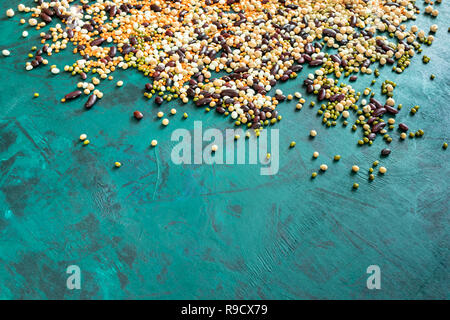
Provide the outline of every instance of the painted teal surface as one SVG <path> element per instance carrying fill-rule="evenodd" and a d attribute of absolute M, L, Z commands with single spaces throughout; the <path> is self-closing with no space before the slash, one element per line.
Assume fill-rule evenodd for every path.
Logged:
<path fill-rule="evenodd" d="M 19 1 L 3 0 L 0 4 L 0 49 L 8 48 L 12 54 L 7 58 L 1 57 L 0 186 L 0 298 L 33 299 L 338 299 L 428 299 L 449 298 L 449 153 L 441 148 L 443 142 L 449 140 L 449 36 L 447 32 L 450 10 L 447 2 L 439 5 L 440 15 L 436 20 L 421 15 L 417 23 L 426 29 L 433 23 L 440 25 L 434 45 L 423 49 L 432 61 L 425 66 L 417 56 L 407 71 L 399 76 L 384 68 L 375 87 L 378 96 L 383 79 L 396 80 L 395 100 L 405 106 L 396 121 L 405 121 L 414 131 L 421 128 L 426 132 L 423 138 L 401 142 L 394 131 L 390 157 L 380 162 L 388 168 L 388 173 L 368 183 L 367 171 L 385 144 L 379 137 L 372 147 L 357 147 L 356 142 L 360 134 L 339 126 L 328 129 L 322 126 L 315 110 L 306 106 L 296 113 L 294 101 L 279 106 L 283 121 L 275 127 L 280 130 L 280 172 L 274 176 L 261 176 L 257 165 L 174 165 L 170 159 L 170 135 L 175 128 L 193 129 L 193 120 L 202 120 L 204 127 L 230 128 L 232 123 L 213 113 L 207 114 L 191 105 L 180 106 L 166 129 L 155 119 L 158 107 L 141 96 L 145 78 L 132 70 L 114 75 L 126 83 L 122 88 L 115 87 L 115 81 L 102 84 L 105 98 L 90 111 L 83 111 L 83 101 L 61 104 L 58 100 L 76 85 L 77 79 L 64 74 L 53 76 L 45 67 L 27 73 L 23 68 L 29 48 L 39 41 L 36 31 L 31 30 L 28 39 L 21 38 L 20 13 L 10 20 L 4 17 L 5 9 L 16 6 Z M 65 269 L 72 264 L 80 266 L 82 274 L 81 290 L 67 290 Z M 373 263 L 381 267 L 381 290 L 368 290 L 366 268 Z M 74 59 L 68 51 L 51 57 L 50 62 L 61 68 Z M 299 79 L 281 87 L 286 91 L 304 91 L 300 79 L 306 76 L 305 70 Z M 329 171 L 312 181 L 309 176 L 322 163 L 328 163 Z M 145 118 L 137 124 L 130 116 L 136 108 L 144 112 Z M 92 144 L 83 148 L 78 141 L 80 133 L 87 133 Z M 362 77 L 357 89 L 367 87 L 373 77 Z M 415 116 L 409 116 L 408 109 L 417 104 L 422 107 Z M 349 169 L 354 163 L 360 166 L 361 172 L 353 176 Z M 312 141 L 307 137 L 310 129 L 318 130 L 318 136 Z M 154 149 L 148 148 L 151 139 L 158 139 L 159 145 Z M 319 160 L 310 159 L 314 150 L 321 152 Z M 121 161 L 124 165 L 118 170 L 113 168 L 114 161 Z M 355 181 L 361 185 L 357 193 L 350 188 Z M 331 160 L 336 153 L 343 157 L 337 164 Z M 298 143 L 294 149 L 287 148 L 292 139 Z M 182 112 L 189 112 L 189 119 L 181 120 Z M 178 103 L 161 107 L 166 112 Z M 31 97 L 35 91 L 40 93 L 38 100 Z M 437 75 L 434 81 L 428 80 L 431 73 Z"/>

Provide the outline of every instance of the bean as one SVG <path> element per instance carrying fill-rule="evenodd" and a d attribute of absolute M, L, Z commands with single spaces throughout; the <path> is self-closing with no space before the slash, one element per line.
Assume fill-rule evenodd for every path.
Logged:
<path fill-rule="evenodd" d="M 195 103 L 197 107 L 200 107 L 205 105 L 209 105 L 209 104 L 212 100 L 212 98 L 204 98 L 197 100 Z"/>
<path fill-rule="evenodd" d="M 83 93 L 79 90 L 75 90 L 77 91 L 74 91 L 65 95 L 64 99 L 67 101 L 68 100 L 72 100 L 77 98 Z"/>
<path fill-rule="evenodd" d="M 97 101 L 97 96 L 95 94 L 91 94 L 93 95 L 90 95 L 87 101 L 84 106 L 85 106 L 85 108 L 89 109 L 93 107 L 93 106 Z"/>
<path fill-rule="evenodd" d="M 238 97 L 239 95 L 238 91 L 231 89 L 225 89 L 223 90 L 222 90 L 220 94 L 221 94 L 222 97 L 226 96 L 231 97 Z"/>
<path fill-rule="evenodd" d="M 155 98 L 155 103 L 159 105 L 161 105 L 163 102 L 164 101 L 162 97 L 158 96 Z"/>
<path fill-rule="evenodd" d="M 372 127 L 371 131 L 374 133 L 377 133 L 378 132 L 386 126 L 386 123 L 384 122 L 380 122 L 376 124 Z"/>
<path fill-rule="evenodd" d="M 40 18 L 47 23 L 51 23 L 52 22 L 52 18 L 45 13 L 43 12 L 40 13 Z"/>
<path fill-rule="evenodd" d="M 150 7 L 150 9 L 154 11 L 155 12 L 160 12 L 162 11 L 161 7 L 155 4 L 152 4 Z"/>
<path fill-rule="evenodd" d="M 143 114 L 139 111 L 134 111 L 133 115 L 137 120 L 141 120 L 143 118 Z"/>
<path fill-rule="evenodd" d="M 98 46 L 102 44 L 105 40 L 105 39 L 101 37 L 96 39 L 92 41 L 91 41 L 90 45 L 93 46 Z"/>
<path fill-rule="evenodd" d="M 405 132 L 409 130 L 408 126 L 406 124 L 402 123 L 401 122 L 398 126 L 400 130 L 405 131 Z"/>

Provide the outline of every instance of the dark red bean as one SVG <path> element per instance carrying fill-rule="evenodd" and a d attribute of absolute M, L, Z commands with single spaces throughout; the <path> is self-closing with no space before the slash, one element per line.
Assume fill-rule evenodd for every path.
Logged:
<path fill-rule="evenodd" d="M 90 95 L 87 101 L 84 106 L 85 106 L 85 108 L 89 109 L 93 107 L 93 106 L 97 101 L 97 96 L 95 94 L 91 94 L 93 95 Z"/>
<path fill-rule="evenodd" d="M 109 57 L 114 58 L 117 53 L 117 48 L 116 46 L 112 46 L 111 48 L 110 46 L 109 54 L 108 52 Z"/>
<path fill-rule="evenodd" d="M 211 104 L 212 98 L 203 98 L 198 100 L 195 103 L 197 107 L 202 107 L 200 106 L 208 105 L 210 102 Z"/>
<path fill-rule="evenodd" d="M 321 88 L 318 93 L 318 100 L 321 101 L 325 99 L 326 94 L 326 90 L 323 88 Z"/>
<path fill-rule="evenodd" d="M 386 109 L 384 108 L 377 108 L 373 113 L 372 115 L 375 117 L 378 117 L 384 114 L 385 112 L 386 114 Z"/>
<path fill-rule="evenodd" d="M 216 108 L 216 112 L 218 112 L 220 114 L 224 114 L 226 110 L 222 107 L 220 107 L 220 106 Z"/>
<path fill-rule="evenodd" d="M 344 99 L 345 97 L 345 95 L 343 94 L 336 94 L 332 96 L 331 96 L 329 100 L 332 102 L 337 101 L 339 102 L 340 101 Z"/>
<path fill-rule="evenodd" d="M 380 122 L 376 124 L 372 127 L 371 131 L 374 133 L 376 133 L 383 129 L 386 125 L 386 123 L 384 122 Z"/>
<path fill-rule="evenodd" d="M 401 122 L 398 126 L 400 130 L 404 131 L 408 131 L 409 129 L 409 128 L 406 124 L 402 123 Z"/>
<path fill-rule="evenodd" d="M 388 113 L 395 114 L 397 114 L 399 111 L 396 109 L 390 106 L 386 105 L 384 107 Z"/>
<path fill-rule="evenodd" d="M 101 37 L 99 38 L 98 38 L 90 42 L 90 45 L 93 46 L 98 46 L 102 44 L 105 40 L 105 39 Z"/>
<path fill-rule="evenodd" d="M 155 4 L 152 4 L 150 7 L 150 9 L 156 12 L 160 12 L 162 11 L 161 7 Z"/>
<path fill-rule="evenodd" d="M 239 95 L 238 91 L 237 91 L 233 89 L 224 89 L 223 91 L 222 89 L 221 95 L 222 97 L 226 96 L 231 97 L 238 97 Z"/>
<path fill-rule="evenodd" d="M 68 100 L 72 100 L 77 98 L 83 93 L 79 90 L 75 90 L 77 91 L 74 91 L 65 95 L 64 99 L 67 101 Z"/>
<path fill-rule="evenodd" d="M 139 111 L 134 111 L 133 115 L 137 120 L 141 120 L 143 118 L 143 114 Z"/>
<path fill-rule="evenodd" d="M 388 156 L 391 152 L 391 150 L 387 148 L 385 148 L 381 150 L 381 155 L 384 156 Z"/>
<path fill-rule="evenodd" d="M 159 105 L 161 105 L 163 102 L 164 101 L 162 97 L 158 96 L 155 98 L 155 103 Z"/>
<path fill-rule="evenodd" d="M 319 59 L 315 59 L 317 60 L 313 60 L 309 62 L 309 65 L 312 66 L 318 66 L 323 64 L 323 60 Z"/>
<path fill-rule="evenodd" d="M 109 11 L 109 15 L 110 17 L 114 17 L 117 13 L 117 8 L 116 6 L 112 6 Z"/>
<path fill-rule="evenodd" d="M 332 38 L 336 37 L 336 31 L 335 31 L 331 29 L 324 29 L 323 31 L 323 35 L 331 37 L 334 37 Z"/>
<path fill-rule="evenodd" d="M 51 23 L 52 22 L 52 18 L 45 13 L 43 12 L 40 13 L 40 18 L 47 23 Z"/>
<path fill-rule="evenodd" d="M 351 81 L 356 81 L 357 80 L 357 76 L 355 75 L 352 76 L 348 79 Z"/>
<path fill-rule="evenodd" d="M 52 16 L 55 14 L 54 11 L 53 11 L 49 8 L 43 8 L 42 11 L 43 12 L 49 16 L 51 17 Z"/>
<path fill-rule="evenodd" d="M 374 104 L 377 108 L 380 108 L 384 106 L 377 100 L 373 98 L 370 98 L 370 102 Z"/>

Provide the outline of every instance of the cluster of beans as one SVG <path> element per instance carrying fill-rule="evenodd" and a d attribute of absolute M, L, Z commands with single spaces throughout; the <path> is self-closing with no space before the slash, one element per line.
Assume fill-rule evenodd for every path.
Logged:
<path fill-rule="evenodd" d="M 363 127 L 364 137 L 358 144 L 371 144 L 377 134 L 383 134 L 388 143 L 392 140 L 386 132 L 394 126 L 395 120 L 390 118 L 387 124 L 383 119 L 384 114 L 396 115 L 401 107 L 394 108 L 393 90 L 395 83 L 383 82 L 382 92 L 388 96 L 385 103 L 378 101 L 368 87 L 363 93 L 369 100 L 365 99 L 349 85 L 340 81 L 340 77 L 348 77 L 349 81 L 356 81 L 359 73 L 379 75 L 379 70 L 372 67 L 388 65 L 397 73 L 403 72 L 416 52 L 421 52 L 421 43 L 431 44 L 435 38 L 414 25 L 409 30 L 403 22 L 415 18 L 420 11 L 413 0 L 374 1 L 344 0 L 293 1 L 289 0 L 145 0 L 38 0 L 36 6 L 31 8 L 19 5 L 19 11 L 32 13 L 28 23 L 39 30 L 57 19 L 62 22 L 41 33 L 43 48 L 36 51 L 32 61 L 27 63 L 27 71 L 49 62 L 42 57 L 65 49 L 71 42 L 75 47 L 72 52 L 82 57 L 64 70 L 80 77 L 79 89 L 67 94 L 61 101 L 77 99 L 84 94 L 89 95 L 84 107 L 91 109 L 104 94 L 97 88 L 102 80 L 113 79 L 112 73 L 118 69 L 136 68 L 151 80 L 145 85 L 145 95 L 159 105 L 178 98 L 185 103 L 192 100 L 195 105 L 231 117 L 236 124 L 252 128 L 258 133 L 265 126 L 281 121 L 277 108 L 279 103 L 293 97 L 273 88 L 279 83 L 296 78 L 306 65 L 317 68 L 303 80 L 308 93 L 316 94 L 321 106 L 318 112 L 326 126 L 335 126 L 339 117 L 344 117 L 344 125 L 348 124 L 349 111 L 355 112 L 357 117 L 353 127 Z M 136 110 L 135 118 L 142 118 L 143 114 Z M 436 32 L 437 26 L 432 25 L 431 32 Z M 96 74 L 92 79 L 88 80 L 88 74 Z"/>

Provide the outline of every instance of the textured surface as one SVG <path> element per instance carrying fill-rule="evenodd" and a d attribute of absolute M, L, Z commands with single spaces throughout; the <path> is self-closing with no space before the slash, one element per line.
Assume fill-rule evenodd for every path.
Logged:
<path fill-rule="evenodd" d="M 170 135 L 175 128 L 193 129 L 193 120 L 203 120 L 203 127 L 229 128 L 232 124 L 215 113 L 205 114 L 191 105 L 180 106 L 166 129 L 155 118 L 158 108 L 141 95 L 145 78 L 132 70 L 115 75 L 126 83 L 121 89 L 110 82 L 102 85 L 106 96 L 89 112 L 82 110 L 83 101 L 61 104 L 58 100 L 76 85 L 77 79 L 64 74 L 54 77 L 45 67 L 26 73 L 24 65 L 29 48 L 38 42 L 37 32 L 30 30 L 29 38 L 21 39 L 20 13 L 10 20 L 4 17 L 5 9 L 16 6 L 19 1 L 3 0 L 0 4 L 0 49 L 8 48 L 13 53 L 7 58 L 1 57 L 2 85 L 0 89 L 1 115 L 0 130 L 0 298 L 99 299 L 137 298 L 164 299 L 241 298 L 298 299 L 321 298 L 367 299 L 392 298 L 449 298 L 449 154 L 440 147 L 450 136 L 448 107 L 450 80 L 448 59 L 450 55 L 448 25 L 450 10 L 448 4 L 441 4 L 435 45 L 423 49 L 432 61 L 425 66 L 417 56 L 408 71 L 399 77 L 384 67 L 375 87 L 378 98 L 381 82 L 386 78 L 398 82 L 394 98 L 405 106 L 396 121 L 406 121 L 413 130 L 424 129 L 424 138 L 402 141 L 395 132 L 391 157 L 381 160 L 389 172 L 369 184 L 366 172 L 385 144 L 380 138 L 370 147 L 359 148 L 356 144 L 359 134 L 339 126 L 329 129 L 323 127 L 315 111 L 306 106 L 299 112 L 294 111 L 294 102 L 281 104 L 280 111 L 284 118 L 276 128 L 280 129 L 280 172 L 274 176 L 261 176 L 257 165 L 176 166 L 170 161 Z M 66 266 L 79 264 L 82 274 L 82 289 L 71 291 L 66 288 Z M 381 290 L 367 290 L 365 269 L 372 264 L 380 265 L 382 275 Z M 74 59 L 69 52 L 51 57 L 50 63 L 62 67 Z M 310 175 L 322 163 L 328 163 L 328 171 L 311 182 Z M 286 83 L 281 89 L 304 92 L 299 80 Z M 92 144 L 83 148 L 77 140 L 80 133 L 87 133 Z M 138 108 L 147 116 L 138 124 L 131 118 L 132 112 Z M 421 15 L 418 24 L 428 30 L 433 19 Z M 372 77 L 360 77 L 359 90 L 369 85 Z M 407 110 L 416 103 L 422 107 L 414 117 Z M 352 175 L 349 169 L 355 163 L 361 167 L 360 174 Z M 312 142 L 308 137 L 309 129 L 317 129 L 318 135 Z M 149 148 L 150 139 L 158 139 L 159 145 L 154 149 Z M 336 153 L 343 157 L 337 164 L 330 161 Z M 118 170 L 113 168 L 114 161 L 121 161 L 124 165 Z M 350 188 L 355 181 L 361 185 L 357 193 Z M 296 149 L 287 148 L 291 139 L 297 142 Z M 316 149 L 321 157 L 312 161 L 311 156 Z M 189 112 L 189 119 L 181 120 L 182 112 Z M 40 92 L 40 98 L 32 99 L 33 92 Z M 431 73 L 437 75 L 434 81 L 428 80 Z"/>

